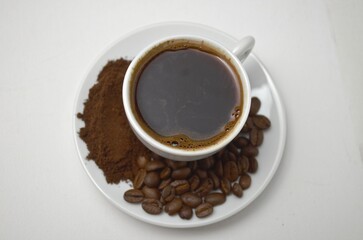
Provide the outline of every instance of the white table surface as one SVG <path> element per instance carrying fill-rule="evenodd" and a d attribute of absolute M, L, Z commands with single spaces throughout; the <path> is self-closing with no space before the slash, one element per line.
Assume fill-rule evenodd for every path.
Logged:
<path fill-rule="evenodd" d="M 178 1 L 174 0 L 134 1 L 9 1 L 0 0 L 0 214 L 0 239 L 127 239 L 249 239 L 361 239 L 363 235 L 363 166 L 362 162 L 363 144 L 363 94 L 363 70 L 361 66 L 363 54 L 362 1 L 316 1 L 312 0 L 240 1 Z M 286 149 L 280 167 L 271 183 L 259 198 L 240 213 L 220 223 L 196 229 L 169 229 L 153 226 L 131 218 L 111 205 L 94 186 L 81 166 L 72 137 L 72 109 L 78 87 L 89 65 L 110 42 L 138 27 L 153 23 L 173 20 L 181 20 L 206 24 L 222 30 L 236 37 L 241 37 L 248 34 L 255 36 L 256 40 L 255 54 L 261 59 L 272 76 L 284 102 L 287 114 L 288 128 Z"/>

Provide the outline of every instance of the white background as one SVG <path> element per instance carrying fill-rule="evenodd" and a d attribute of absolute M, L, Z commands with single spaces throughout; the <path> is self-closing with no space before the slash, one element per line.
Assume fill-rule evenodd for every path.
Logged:
<path fill-rule="evenodd" d="M 363 144 L 363 67 L 363 27 L 363 1 L 342 1 L 290 0 L 262 1 L 213 1 L 209 0 L 191 1 L 162 0 L 146 1 L 137 0 L 93 1 L 0 1 L 0 239 L 127 239 L 196 239 L 361 239 L 363 235 L 363 166 L 362 162 Z M 111 205 L 94 186 L 81 166 L 72 137 L 72 110 L 77 90 L 90 64 L 109 43 L 140 26 L 171 20 L 191 21 L 212 26 L 238 38 L 250 34 L 256 38 L 255 54 L 261 59 L 270 73 L 280 93 L 286 109 L 288 126 L 286 150 L 279 169 L 271 183 L 260 197 L 240 213 L 220 223 L 196 229 L 167 229 L 150 225 L 131 218 Z"/>

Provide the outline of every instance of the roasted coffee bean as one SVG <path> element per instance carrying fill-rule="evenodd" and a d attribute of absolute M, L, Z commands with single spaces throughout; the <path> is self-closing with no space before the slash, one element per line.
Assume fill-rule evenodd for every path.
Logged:
<path fill-rule="evenodd" d="M 248 118 L 246 122 L 248 126 L 250 129 L 251 130 L 253 128 L 255 128 L 254 122 L 252 117 Z"/>
<path fill-rule="evenodd" d="M 203 180 L 199 188 L 195 191 L 198 195 L 202 197 L 207 195 L 207 194 L 213 190 L 213 181 L 209 178 L 207 178 Z"/>
<path fill-rule="evenodd" d="M 175 196 L 175 188 L 170 186 L 169 184 L 168 186 L 163 189 L 161 193 L 161 197 L 166 201 L 164 202 L 169 202 L 173 200 Z"/>
<path fill-rule="evenodd" d="M 258 133 L 258 138 L 257 139 L 256 146 L 261 146 L 263 142 L 264 138 L 264 134 L 262 130 L 261 129 Z"/>
<path fill-rule="evenodd" d="M 247 133 L 254 127 L 254 123 L 252 118 L 250 118 L 252 117 L 248 118 L 246 122 L 241 131 L 243 133 Z"/>
<path fill-rule="evenodd" d="M 257 115 L 253 117 L 253 122 L 256 127 L 263 130 L 269 128 L 271 126 L 271 122 L 270 121 L 266 116 L 261 115 Z"/>
<path fill-rule="evenodd" d="M 174 170 L 180 168 L 187 167 L 188 161 L 174 161 L 174 168 L 173 168 Z"/>
<path fill-rule="evenodd" d="M 238 173 L 240 176 L 242 172 L 243 174 L 243 166 L 242 168 L 240 157 L 239 157 L 236 163 L 238 171 Z"/>
<path fill-rule="evenodd" d="M 145 198 L 156 199 L 160 199 L 160 191 L 156 188 L 152 188 L 145 186 L 142 189 L 142 191 L 144 195 Z"/>
<path fill-rule="evenodd" d="M 252 97 L 251 101 L 251 105 L 249 114 L 250 116 L 255 115 L 257 114 L 259 110 L 261 105 L 261 101 L 256 97 Z"/>
<path fill-rule="evenodd" d="M 253 128 L 249 133 L 249 138 L 251 145 L 255 146 L 257 145 L 257 141 L 259 129 L 257 128 Z"/>
<path fill-rule="evenodd" d="M 243 194 L 243 190 L 240 184 L 236 182 L 236 183 L 233 184 L 232 189 L 232 193 L 236 196 L 240 198 L 241 198 Z"/>
<path fill-rule="evenodd" d="M 169 167 L 164 167 L 166 168 L 163 168 L 162 172 L 161 170 L 159 177 L 160 175 L 160 179 L 166 179 L 170 177 L 171 173 L 171 169 Z"/>
<path fill-rule="evenodd" d="M 197 168 L 198 166 L 197 161 L 190 161 L 189 163 L 188 161 L 188 166 L 191 170 L 193 173 Z"/>
<path fill-rule="evenodd" d="M 247 124 L 246 122 L 241 130 L 241 133 L 248 133 L 250 130 L 249 126 Z"/>
<path fill-rule="evenodd" d="M 159 185 L 158 189 L 162 190 L 163 189 L 167 186 L 173 181 L 171 180 L 173 179 L 170 178 L 162 180 L 160 184 Z"/>
<path fill-rule="evenodd" d="M 153 215 L 157 215 L 161 213 L 162 211 L 162 204 L 159 200 L 155 199 L 145 199 L 142 203 L 142 207 L 144 211 L 148 213 Z"/>
<path fill-rule="evenodd" d="M 173 169 L 173 170 L 178 169 L 184 167 L 186 167 L 188 162 L 186 161 L 176 161 L 168 159 L 165 160 L 165 161 L 167 165 Z"/>
<path fill-rule="evenodd" d="M 139 156 L 137 159 L 137 164 L 139 168 L 145 168 L 147 164 L 149 161 L 145 156 Z"/>
<path fill-rule="evenodd" d="M 222 158 L 221 159 L 222 163 L 224 163 L 228 161 L 229 161 L 229 151 L 230 150 L 226 149 L 223 154 Z"/>
<path fill-rule="evenodd" d="M 249 135 L 250 137 L 250 141 L 253 146 L 260 146 L 262 144 L 263 140 L 263 131 L 256 128 L 254 128 L 250 131 Z"/>
<path fill-rule="evenodd" d="M 221 177 L 219 178 L 223 177 L 223 164 L 221 160 L 217 160 L 215 163 L 214 167 L 214 171 L 218 177 Z"/>
<path fill-rule="evenodd" d="M 160 197 L 159 201 L 161 202 L 164 207 L 165 203 L 166 205 L 167 203 L 163 197 Z"/>
<path fill-rule="evenodd" d="M 202 198 L 197 195 L 196 193 L 188 192 L 181 195 L 181 198 L 184 204 L 190 207 L 194 208 L 201 204 L 202 202 Z"/>
<path fill-rule="evenodd" d="M 230 181 L 226 178 L 225 177 L 223 178 L 222 179 L 220 183 L 220 188 L 222 192 L 226 195 L 230 194 L 231 189 L 231 185 Z"/>
<path fill-rule="evenodd" d="M 239 171 L 239 175 L 241 175 L 243 173 L 248 171 L 249 167 L 249 159 L 245 156 L 241 155 L 241 157 L 240 155 L 237 161 L 237 166 Z"/>
<path fill-rule="evenodd" d="M 131 190 L 127 190 L 124 194 L 124 200 L 130 203 L 139 203 L 143 201 L 144 197 L 143 191 L 135 189 L 129 189 Z"/>
<path fill-rule="evenodd" d="M 204 203 L 200 204 L 195 210 L 195 213 L 198 218 L 203 218 L 208 216 L 212 214 L 213 212 L 213 206 L 209 203 Z"/>
<path fill-rule="evenodd" d="M 259 152 L 258 150 L 259 149 L 251 145 L 248 145 L 248 146 L 242 149 L 242 155 L 249 157 L 253 157 L 257 156 Z"/>
<path fill-rule="evenodd" d="M 183 206 L 180 210 L 179 213 L 180 218 L 188 220 L 192 218 L 193 214 L 192 208 L 188 206 L 184 205 Z"/>
<path fill-rule="evenodd" d="M 251 173 L 255 173 L 257 171 L 258 167 L 258 163 L 256 159 L 257 158 L 251 157 L 253 158 L 249 158 L 249 167 L 248 172 Z"/>
<path fill-rule="evenodd" d="M 236 162 L 237 158 L 235 154 L 231 152 L 228 153 L 229 156 L 228 157 L 229 161 L 233 161 Z"/>
<path fill-rule="evenodd" d="M 234 142 L 234 143 L 237 147 L 242 148 L 246 147 L 249 144 L 249 140 L 245 137 L 239 137 L 235 139 Z"/>
<path fill-rule="evenodd" d="M 180 168 L 172 171 L 171 177 L 176 180 L 180 180 L 185 179 L 191 174 L 191 169 L 187 167 L 182 167 L 184 168 Z"/>
<path fill-rule="evenodd" d="M 151 159 L 154 160 L 158 160 L 158 161 L 162 160 L 162 157 L 159 155 L 153 152 L 151 154 Z"/>
<path fill-rule="evenodd" d="M 165 167 L 165 165 L 163 161 L 159 160 L 155 160 L 153 161 L 149 161 L 147 164 L 145 169 L 149 172 L 149 171 L 153 171 L 161 169 Z"/>
<path fill-rule="evenodd" d="M 241 185 L 242 189 L 246 189 L 250 187 L 251 183 L 251 177 L 246 173 L 244 173 L 240 176 L 239 183 Z"/>
<path fill-rule="evenodd" d="M 175 193 L 178 195 L 180 195 L 189 191 L 190 189 L 190 185 L 188 181 L 186 180 L 177 180 L 173 181 L 170 185 L 175 188 Z"/>
<path fill-rule="evenodd" d="M 160 178 L 158 173 L 156 172 L 148 172 L 145 177 L 144 180 L 144 184 L 149 187 L 154 188 L 152 187 L 156 187 L 158 186 L 160 182 Z"/>
<path fill-rule="evenodd" d="M 213 184 L 213 188 L 215 189 L 219 188 L 220 184 L 220 180 L 219 179 L 215 173 L 213 171 L 209 170 L 207 173 L 209 178 L 212 180 Z"/>
<path fill-rule="evenodd" d="M 227 149 L 232 153 L 237 156 L 239 155 L 239 151 L 237 147 L 232 143 L 230 143 L 229 145 L 228 143 Z M 228 159 L 231 160 L 233 159 Z"/>
<path fill-rule="evenodd" d="M 193 191 L 197 189 L 199 187 L 200 183 L 200 179 L 197 175 L 193 175 L 190 179 L 189 177 L 190 190 Z"/>
<path fill-rule="evenodd" d="M 197 169 L 195 172 L 198 176 L 200 179 L 204 179 L 208 177 L 207 175 L 207 171 L 201 169 Z"/>
<path fill-rule="evenodd" d="M 205 202 L 209 203 L 214 206 L 222 204 L 226 201 L 226 198 L 225 194 L 217 192 L 212 192 L 214 193 L 210 193 L 204 198 Z"/>
<path fill-rule="evenodd" d="M 223 166 L 224 172 L 224 177 L 225 177 L 229 180 L 233 182 L 234 181 L 238 179 L 239 174 L 236 162 L 231 161 L 227 161 Z"/>
<path fill-rule="evenodd" d="M 179 212 L 180 209 L 182 208 L 183 204 L 182 200 L 179 198 L 174 198 L 172 201 L 166 204 L 164 210 L 165 208 L 165 212 L 166 212 L 170 215 L 174 215 Z"/>
<path fill-rule="evenodd" d="M 134 179 L 133 183 L 133 187 L 136 189 L 140 189 L 143 185 L 146 174 L 146 170 L 144 169 L 139 169 Z"/>
<path fill-rule="evenodd" d="M 224 148 L 218 152 L 217 155 L 217 159 L 219 159 L 219 160 L 223 158 L 223 153 L 224 155 L 225 148 Z"/>
<path fill-rule="evenodd" d="M 213 156 L 209 156 L 211 157 L 208 157 L 198 161 L 198 166 L 202 169 L 207 170 L 211 168 L 212 167 L 213 167 L 215 161 L 213 157 Z"/>

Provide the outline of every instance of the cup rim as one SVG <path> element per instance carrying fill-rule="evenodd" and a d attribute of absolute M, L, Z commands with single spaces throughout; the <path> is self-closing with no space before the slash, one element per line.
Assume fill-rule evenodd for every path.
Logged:
<path fill-rule="evenodd" d="M 186 157 L 194 157 L 210 155 L 218 151 L 230 143 L 240 132 L 248 117 L 251 101 L 251 90 L 249 80 L 247 73 L 243 67 L 241 62 L 232 52 L 232 51 L 215 41 L 205 37 L 194 35 L 173 35 L 156 41 L 148 45 L 135 56 L 128 68 L 124 77 L 122 89 L 122 99 L 125 112 L 130 125 L 137 136 L 154 148 L 169 155 L 176 155 Z M 214 144 L 202 148 L 192 149 L 175 148 L 164 144 L 151 137 L 141 126 L 137 121 L 132 111 L 130 97 L 131 97 L 130 86 L 132 73 L 136 70 L 135 65 L 152 49 L 165 42 L 170 41 L 171 40 L 185 40 L 204 41 L 204 42 L 229 58 L 231 64 L 233 64 L 238 74 L 238 78 L 242 85 L 243 93 L 243 105 L 241 111 L 242 116 L 238 119 L 231 132 Z"/>

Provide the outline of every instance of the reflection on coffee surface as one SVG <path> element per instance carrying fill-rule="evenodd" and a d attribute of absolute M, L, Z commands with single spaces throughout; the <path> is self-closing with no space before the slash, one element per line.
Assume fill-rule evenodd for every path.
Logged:
<path fill-rule="evenodd" d="M 144 65 L 138 73 L 135 92 L 135 103 L 137 113 L 143 121 L 141 124 L 154 138 L 163 143 L 171 146 L 183 148 L 198 148 L 210 145 L 226 135 L 236 122 L 239 117 L 242 104 L 242 90 L 234 69 L 231 68 L 227 61 L 212 53 L 190 48 L 163 51 L 152 58 Z"/>

